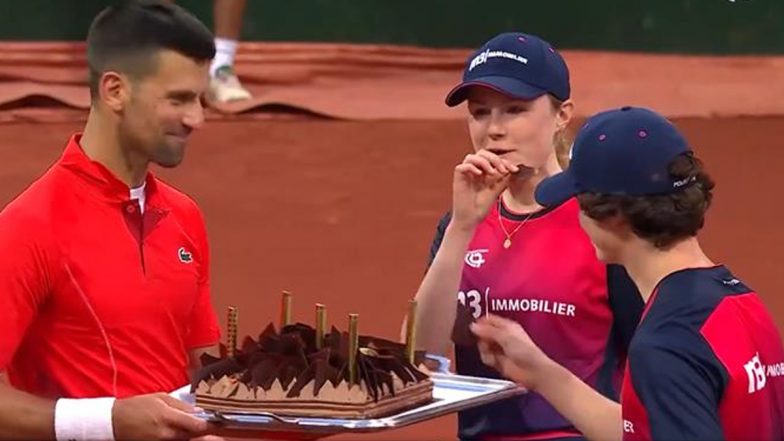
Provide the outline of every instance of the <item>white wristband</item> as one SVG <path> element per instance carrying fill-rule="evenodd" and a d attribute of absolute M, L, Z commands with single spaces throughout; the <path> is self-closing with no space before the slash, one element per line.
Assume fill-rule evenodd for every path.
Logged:
<path fill-rule="evenodd" d="M 105 398 L 81 399 L 58 399 L 55 408 L 55 434 L 58 441 L 114 441 L 112 417 L 112 409 L 116 398 L 109 397 Z"/>

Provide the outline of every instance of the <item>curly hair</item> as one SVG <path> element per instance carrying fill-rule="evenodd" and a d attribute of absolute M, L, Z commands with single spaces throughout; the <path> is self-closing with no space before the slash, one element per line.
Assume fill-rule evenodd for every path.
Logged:
<path fill-rule="evenodd" d="M 668 170 L 674 181 L 689 183 L 680 190 L 670 194 L 638 196 L 607 194 L 585 193 L 577 196 L 581 210 L 590 218 L 600 221 L 619 215 L 626 219 L 631 229 L 637 236 L 650 242 L 658 249 L 665 250 L 680 241 L 695 236 L 704 225 L 705 215 L 711 204 L 715 183 L 704 170 L 702 162 L 692 154 L 685 154 L 677 157 L 670 165 Z"/>

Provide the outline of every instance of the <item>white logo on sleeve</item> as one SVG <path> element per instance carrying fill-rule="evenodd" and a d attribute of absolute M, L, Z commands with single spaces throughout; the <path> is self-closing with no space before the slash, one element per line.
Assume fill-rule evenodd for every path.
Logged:
<path fill-rule="evenodd" d="M 623 431 L 626 433 L 635 433 L 633 424 L 631 421 L 624 419 L 623 422 Z"/>
<path fill-rule="evenodd" d="M 757 392 L 766 386 L 766 374 L 765 369 L 759 358 L 758 352 L 751 360 L 744 365 L 749 380 L 748 393 L 751 394 Z"/>
<path fill-rule="evenodd" d="M 468 251 L 465 257 L 465 263 L 473 268 L 480 268 L 486 261 L 483 255 L 489 251 L 486 249 L 478 249 L 476 250 L 472 250 Z"/>
<path fill-rule="evenodd" d="M 723 279 L 722 282 L 724 285 L 731 286 L 735 286 L 740 284 L 741 283 L 740 280 L 736 279 L 737 278 L 733 278 L 731 279 Z"/>

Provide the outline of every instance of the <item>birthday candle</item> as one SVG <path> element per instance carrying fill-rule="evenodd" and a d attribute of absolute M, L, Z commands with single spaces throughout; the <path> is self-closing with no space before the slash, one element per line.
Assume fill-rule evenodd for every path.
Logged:
<path fill-rule="evenodd" d="M 227 353 L 229 357 L 233 357 L 236 355 L 237 343 L 238 314 L 237 308 L 233 306 L 229 306 L 228 309 L 227 332 L 227 340 L 226 345 L 227 349 Z"/>
<path fill-rule="evenodd" d="M 291 293 L 287 291 L 283 291 L 282 296 L 281 321 L 281 329 L 287 325 L 291 324 L 292 318 L 292 303 L 293 299 Z"/>
<path fill-rule="evenodd" d="M 326 310 L 325 305 L 321 304 L 316 304 L 316 349 L 322 349 L 324 341 L 325 336 L 326 324 Z"/>
<path fill-rule="evenodd" d="M 349 385 L 354 385 L 357 381 L 357 363 L 358 341 L 358 314 L 349 314 L 349 345 L 348 352 Z"/>

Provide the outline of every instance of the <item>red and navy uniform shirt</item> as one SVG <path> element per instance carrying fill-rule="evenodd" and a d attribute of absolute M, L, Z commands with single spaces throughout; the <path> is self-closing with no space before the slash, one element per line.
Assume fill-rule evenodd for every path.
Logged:
<path fill-rule="evenodd" d="M 36 395 L 52 398 L 112 396 L 121 397 L 145 393 L 171 391 L 188 383 L 188 349 L 215 345 L 219 340 L 219 327 L 210 301 L 208 244 L 201 212 L 191 199 L 149 174 L 146 180 L 146 203 L 143 215 L 137 201 L 130 199 L 129 188 L 101 165 L 90 160 L 80 148 L 78 135 L 72 137 L 59 161 L 0 212 L 0 323 L 0 371 L 6 371 L 13 386 Z"/>
<path fill-rule="evenodd" d="M 578 223 L 579 208 L 575 198 L 561 205 L 537 212 L 512 236 L 512 246 L 506 250 L 502 245 L 506 237 L 499 223 L 499 208 L 506 231 L 510 232 L 529 215 L 513 214 L 501 204 L 493 208 L 476 230 L 465 259 L 458 299 L 471 310 L 475 318 L 490 313 L 512 319 L 521 324 L 538 346 L 552 358 L 608 397 L 617 400 L 627 347 L 643 309 L 642 298 L 622 267 L 604 265 L 596 256 L 594 247 Z M 547 402 L 539 394 L 529 393 L 459 413 L 459 435 L 462 440 L 580 439 L 581 434 Z M 461 374 L 494 378 L 501 378 L 498 373 L 481 362 L 476 346 L 455 346 L 457 372 Z M 441 220 L 431 251 L 431 259 L 435 256 L 450 218 L 448 214 Z"/>
<path fill-rule="evenodd" d="M 648 303 L 641 323 L 631 342 L 621 398 L 625 440 L 757 440 L 784 440 L 784 352 L 781 339 L 772 319 L 757 294 L 736 278 L 723 266 L 683 270 L 669 275 L 661 281 Z"/>

